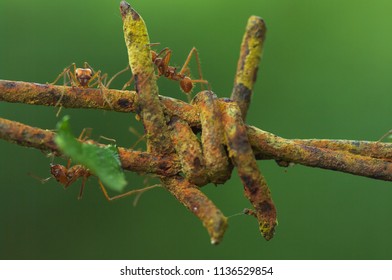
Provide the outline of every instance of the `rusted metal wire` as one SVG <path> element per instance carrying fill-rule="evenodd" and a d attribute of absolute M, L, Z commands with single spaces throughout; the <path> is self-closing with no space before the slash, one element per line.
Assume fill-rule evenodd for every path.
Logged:
<path fill-rule="evenodd" d="M 266 27 L 264 20 L 257 16 L 251 16 L 248 21 L 245 33 L 242 41 L 239 60 L 238 61 L 237 69 L 231 99 L 237 102 L 240 108 L 243 120 L 245 121 L 250 104 L 253 91 L 253 87 L 256 81 L 257 75 L 265 41 Z"/>
<path fill-rule="evenodd" d="M 150 50 L 147 29 L 141 16 L 123 0 L 120 6 L 130 66 L 134 75 L 136 91 L 123 91 L 108 89 L 83 88 L 0 80 L 0 101 L 50 106 L 61 106 L 71 108 L 89 108 L 127 112 L 133 112 L 139 115 L 145 129 L 147 141 L 147 152 L 134 151 L 119 147 L 119 154 L 123 169 L 141 173 L 152 173 L 158 175 L 166 189 L 189 210 L 199 218 L 207 230 L 213 244 L 220 243 L 227 227 L 227 219 L 217 206 L 198 189 L 209 183 L 222 184 L 230 178 L 233 167 L 236 167 L 244 186 L 244 192 L 254 209 L 247 211 L 257 218 L 260 231 L 266 240 L 272 239 L 277 223 L 276 209 L 268 186 L 256 163 L 256 159 L 274 159 L 281 165 L 288 165 L 294 163 L 335 170 L 382 180 L 392 181 L 392 144 L 365 141 L 301 139 L 289 140 L 245 124 L 244 120 L 247 114 L 261 56 L 266 30 L 264 21 L 258 17 L 250 17 L 242 43 L 232 95 L 232 99 L 218 99 L 212 91 L 203 91 L 197 94 L 190 104 L 169 97 L 159 96 L 155 72 Z M 34 148 L 62 156 L 54 142 L 55 132 L 29 126 L 0 118 L 0 138 L 20 145 Z"/>
<path fill-rule="evenodd" d="M 351 140 L 286 139 L 252 126 L 246 125 L 248 137 L 257 159 L 273 159 L 308 166 L 334 170 L 382 180 L 392 181 L 392 175 L 389 171 L 392 167 L 392 143 Z M 136 91 L 105 90 L 105 95 L 112 105 L 112 109 L 102 96 L 101 90 L 92 88 L 85 89 L 74 87 L 58 86 L 15 81 L 0 80 L 0 101 L 22 103 L 34 105 L 55 106 L 61 97 L 62 92 L 66 92 L 61 104 L 64 108 L 82 108 L 112 110 L 119 112 L 137 112 Z M 201 123 L 197 106 L 192 105 L 170 97 L 160 96 L 160 101 L 164 114 L 169 117 L 175 116 L 185 121 L 193 128 L 201 128 Z M 363 161 L 368 162 L 364 168 L 360 167 Z M 330 160 L 324 162 L 323 157 Z M 380 159 L 375 161 L 372 159 Z"/>

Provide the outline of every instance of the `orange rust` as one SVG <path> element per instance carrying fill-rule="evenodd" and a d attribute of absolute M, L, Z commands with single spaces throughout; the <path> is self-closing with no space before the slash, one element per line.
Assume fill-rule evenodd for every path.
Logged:
<path fill-rule="evenodd" d="M 201 127 L 202 127 L 201 139 L 206 168 L 206 171 L 210 181 L 216 184 L 222 184 L 231 178 L 232 165 L 228 158 L 223 144 L 224 142 L 224 136 L 221 113 L 216 105 L 216 95 L 209 91 L 204 91 L 197 94 L 191 102 L 196 105 L 200 116 Z"/>
<path fill-rule="evenodd" d="M 187 179 L 192 183 L 198 186 L 202 186 L 208 184 L 208 178 L 206 174 L 206 168 L 201 146 L 199 140 L 188 125 L 188 124 L 181 120 L 174 117 L 169 123 L 169 127 L 171 131 L 171 138 L 177 154 L 180 159 L 182 167 L 182 171 Z"/>
<path fill-rule="evenodd" d="M 242 182 L 244 186 L 244 191 L 245 195 L 254 207 L 259 224 L 259 228 L 261 233 L 266 240 L 269 240 L 273 237 L 277 223 L 277 218 L 276 209 L 268 186 L 263 176 L 258 169 L 257 163 L 246 134 L 246 128 L 241 117 L 241 112 L 237 104 L 230 100 L 220 100 L 219 104 L 221 109 L 223 126 L 225 131 L 226 140 L 229 151 L 229 155 L 237 169 Z"/>
<path fill-rule="evenodd" d="M 38 149 L 45 152 L 51 152 L 58 156 L 62 155 L 54 141 L 55 133 L 51 131 L 33 127 L 17 122 L 1 118 L 0 119 L 0 139 L 15 143 L 19 145 Z M 119 147 L 118 150 L 121 163 L 123 169 L 140 173 L 148 173 L 166 176 L 170 176 L 176 174 L 181 171 L 180 163 L 176 155 L 164 156 L 150 154 L 145 152 L 135 151 Z M 105 146 L 103 145 L 89 140 L 89 143 L 96 145 Z"/>
<path fill-rule="evenodd" d="M 192 184 L 186 179 L 179 176 L 161 178 L 166 187 L 176 198 L 179 201 L 190 211 L 200 219 L 210 235 L 212 245 L 220 243 L 227 228 L 227 219 L 211 200 L 206 197 L 196 186 Z"/>

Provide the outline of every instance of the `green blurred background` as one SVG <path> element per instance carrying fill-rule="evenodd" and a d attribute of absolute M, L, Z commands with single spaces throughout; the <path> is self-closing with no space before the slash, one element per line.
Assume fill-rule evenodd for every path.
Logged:
<path fill-rule="evenodd" d="M 5 259 L 392 259 L 392 187 L 391 183 L 331 171 L 298 166 L 286 169 L 279 167 L 273 162 L 260 162 L 260 166 L 269 183 L 278 209 L 279 225 L 274 239 L 267 243 L 259 234 L 256 221 L 248 216 L 237 216 L 229 219 L 229 227 L 222 243 L 217 246 L 210 245 L 207 233 L 198 220 L 163 189 L 155 189 L 144 194 L 135 208 L 132 204 L 133 197 L 108 203 L 100 191 L 95 178 L 90 178 L 83 199 L 77 201 L 80 180 L 66 191 L 53 179 L 44 185 L 27 174 L 48 178 L 51 159 L 41 152 L 0 141 L 0 258 Z M 173 50 L 172 64 L 181 66 L 191 48 L 196 46 L 200 53 L 203 72 L 217 94 L 222 97 L 230 95 L 244 29 L 249 15 L 260 15 L 266 20 L 268 31 L 264 54 L 247 123 L 288 138 L 325 138 L 375 140 L 391 128 L 392 58 L 392 1 L 337 0 L 319 1 L 309 0 L 195 1 L 156 1 L 136 0 L 131 3 L 148 24 L 151 42 L 160 42 L 158 49 L 168 46 Z M 53 81 L 62 69 L 73 62 L 81 65 L 84 61 L 112 75 L 127 65 L 127 58 L 117 0 L 98 1 L 86 0 L 50 1 L 0 0 L 0 79 L 30 81 L 42 83 Z M 62 115 L 70 114 L 75 135 L 85 127 L 92 127 L 95 140 L 101 135 L 116 139 L 120 146 L 130 146 L 138 139 L 128 128 L 142 129 L 132 114 L 115 113 L 92 110 L 63 110 Z M 57 121 L 55 108 L 17 104 L 0 103 L 0 117 L 52 130 Z M 250 204 L 243 196 L 241 183 L 235 171 L 231 180 L 221 187 L 206 186 L 203 190 L 227 216 L 237 213 Z M 161 94 L 179 98 L 184 98 L 175 82 L 159 79 Z M 129 188 L 142 187 L 144 178 L 128 173 Z M 122 77 L 112 87 L 119 87 L 127 77 Z"/>

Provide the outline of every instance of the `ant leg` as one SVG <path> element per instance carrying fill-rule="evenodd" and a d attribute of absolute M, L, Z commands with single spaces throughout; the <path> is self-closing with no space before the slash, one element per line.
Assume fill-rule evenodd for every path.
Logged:
<path fill-rule="evenodd" d="M 256 217 L 257 219 L 257 215 L 255 211 L 251 209 L 247 208 L 246 208 L 242 211 L 242 215 L 243 214 Z"/>
<path fill-rule="evenodd" d="M 110 138 L 100 135 L 99 138 L 109 141 L 115 144 L 116 144 L 116 140 L 112 138 Z"/>
<path fill-rule="evenodd" d="M 171 50 L 170 49 L 166 47 L 167 48 L 162 49 L 159 53 L 156 54 L 156 58 L 160 57 L 164 52 L 166 54 L 164 55 L 165 57 L 167 53 L 171 53 Z"/>
<path fill-rule="evenodd" d="M 131 85 L 134 80 L 134 75 L 132 75 L 131 79 L 127 82 L 125 83 L 121 90 L 125 90 L 127 87 Z"/>
<path fill-rule="evenodd" d="M 71 65 L 64 69 L 62 73 L 52 84 L 55 84 L 61 75 L 63 75 L 64 82 L 63 85 L 66 86 L 70 83 L 70 86 L 78 86 L 78 82 L 79 83 L 74 73 L 75 73 L 76 69 L 76 65 L 77 64 L 73 63 Z M 61 103 L 62 100 L 64 96 L 65 91 L 63 90 L 59 99 L 55 105 L 55 107 L 57 107 L 62 104 Z M 60 113 L 62 109 L 62 106 L 60 106 L 56 114 L 56 117 L 59 117 Z M 66 81 L 66 77 L 68 77 L 68 81 Z M 71 69 L 73 66 L 73 71 L 71 71 Z"/>
<path fill-rule="evenodd" d="M 108 104 L 111 109 L 113 109 L 113 107 L 111 103 L 106 96 L 106 92 L 108 89 L 104 84 L 102 81 L 102 77 L 100 76 L 98 76 L 99 84 L 99 88 L 102 94 L 104 101 Z M 105 80 L 106 82 L 106 78 L 105 76 Z M 107 77 L 106 73 L 104 76 L 106 75 Z"/>
<path fill-rule="evenodd" d="M 84 189 L 86 181 L 87 181 L 88 176 L 83 176 L 82 184 L 80 190 L 78 197 L 78 200 L 82 199 Z"/>
<path fill-rule="evenodd" d="M 45 183 L 53 177 L 51 177 L 43 178 L 38 176 L 34 174 L 29 172 L 27 175 L 39 181 L 43 184 Z"/>
<path fill-rule="evenodd" d="M 108 89 L 110 85 L 113 81 L 113 80 L 123 73 L 130 69 L 130 67 L 128 64 L 127 67 L 122 70 L 118 72 L 114 75 L 112 77 L 108 82 L 108 83 L 105 84 L 105 85 Z"/>
<path fill-rule="evenodd" d="M 164 75 L 167 71 L 171 57 L 171 52 L 172 52 L 169 48 L 165 48 L 160 51 L 160 52 L 156 54 L 156 53 L 152 51 L 153 57 L 153 62 L 156 66 L 158 69 L 158 74 L 159 76 Z M 159 59 L 160 59 L 160 62 L 158 63 L 155 62 Z M 159 57 L 163 54 L 164 54 L 162 58 Z"/>
<path fill-rule="evenodd" d="M 197 80 L 190 80 L 194 83 L 200 83 L 202 84 L 201 87 L 203 91 L 204 89 L 203 84 L 205 84 L 209 85 L 208 81 L 203 79 L 203 78 L 200 61 L 198 52 L 196 48 L 194 46 L 189 53 L 185 62 L 179 73 L 179 74 L 183 74 L 189 71 L 187 67 L 190 62 L 192 55 L 196 56 L 195 57 L 198 68 L 199 79 Z"/>
<path fill-rule="evenodd" d="M 64 96 L 65 92 L 64 88 L 61 93 L 61 95 L 58 101 L 56 102 L 55 107 L 55 108 L 59 106 L 60 106 L 56 113 L 56 117 L 59 117 L 61 111 L 63 107 L 62 108 L 61 102 Z M 65 74 L 64 72 L 64 81 L 63 85 L 66 86 L 68 82 L 66 82 L 66 75 L 68 76 L 68 80 L 71 84 L 72 85 L 71 79 L 70 77 L 70 73 L 68 70 Z"/>
<path fill-rule="evenodd" d="M 145 135 L 140 134 L 137 130 L 132 127 L 131 128 L 130 126 L 129 131 L 137 137 L 139 138 L 136 141 L 136 142 L 129 148 L 133 150 L 141 141 L 145 140 L 146 135 L 144 134 Z"/>
<path fill-rule="evenodd" d="M 150 43 L 146 45 L 150 47 L 160 45 L 160 43 L 158 42 L 156 43 Z"/>
<path fill-rule="evenodd" d="M 84 62 L 84 68 L 88 68 L 92 70 L 94 74 L 95 73 L 98 71 L 95 71 L 93 67 L 87 62 Z"/>
<path fill-rule="evenodd" d="M 89 138 L 92 132 L 92 128 L 83 128 L 83 129 L 80 134 L 78 138 L 77 139 L 81 141 L 84 141 Z"/>
<path fill-rule="evenodd" d="M 113 108 L 110 102 L 107 98 L 105 92 L 107 89 L 103 82 L 102 83 L 102 79 L 106 79 L 107 74 L 103 74 L 101 77 L 101 71 L 96 71 L 98 72 L 94 72 L 94 74 L 91 78 L 89 83 L 94 80 L 96 79 L 98 80 L 91 85 L 89 85 L 90 87 L 97 84 L 101 92 L 102 96 L 104 100 L 109 106 L 112 110 Z M 87 63 L 86 61 L 87 65 L 90 65 Z"/>
<path fill-rule="evenodd" d="M 132 190 L 122 194 L 111 197 L 108 194 L 105 188 L 100 180 L 98 180 L 99 185 L 105 197 L 108 201 L 112 201 L 117 199 L 132 195 L 133 194 L 141 193 L 159 186 L 161 187 L 163 185 L 157 184 L 140 189 Z"/>
<path fill-rule="evenodd" d="M 75 63 L 72 63 L 72 64 L 63 69 L 63 71 L 57 76 L 55 80 L 51 83 L 49 84 L 53 84 L 53 85 L 57 83 L 60 78 L 63 77 L 65 81 L 65 77 L 66 73 L 71 71 L 72 66 L 76 67 Z"/>
<path fill-rule="evenodd" d="M 93 78 L 97 80 L 93 83 L 88 85 L 90 86 L 88 87 L 93 87 L 97 86 L 99 87 L 101 82 L 101 84 L 103 87 L 106 83 L 106 79 L 107 81 L 108 74 L 106 73 L 102 75 L 100 75 L 100 71 L 98 71 L 97 73 L 99 72 L 100 78 L 100 80 L 98 76 L 99 75 L 93 75 L 91 79 L 89 80 L 92 81 L 93 81 Z"/>
<path fill-rule="evenodd" d="M 380 142 L 389 136 L 392 135 L 392 130 L 389 131 L 382 136 L 377 142 Z"/>

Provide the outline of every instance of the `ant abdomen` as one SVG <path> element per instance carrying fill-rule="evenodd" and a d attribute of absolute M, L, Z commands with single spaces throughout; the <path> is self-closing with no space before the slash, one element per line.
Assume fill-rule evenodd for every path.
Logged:
<path fill-rule="evenodd" d="M 182 90 L 186 93 L 190 93 L 191 92 L 193 88 L 193 84 L 191 79 L 189 77 L 185 76 L 184 78 L 180 80 L 180 86 Z"/>

